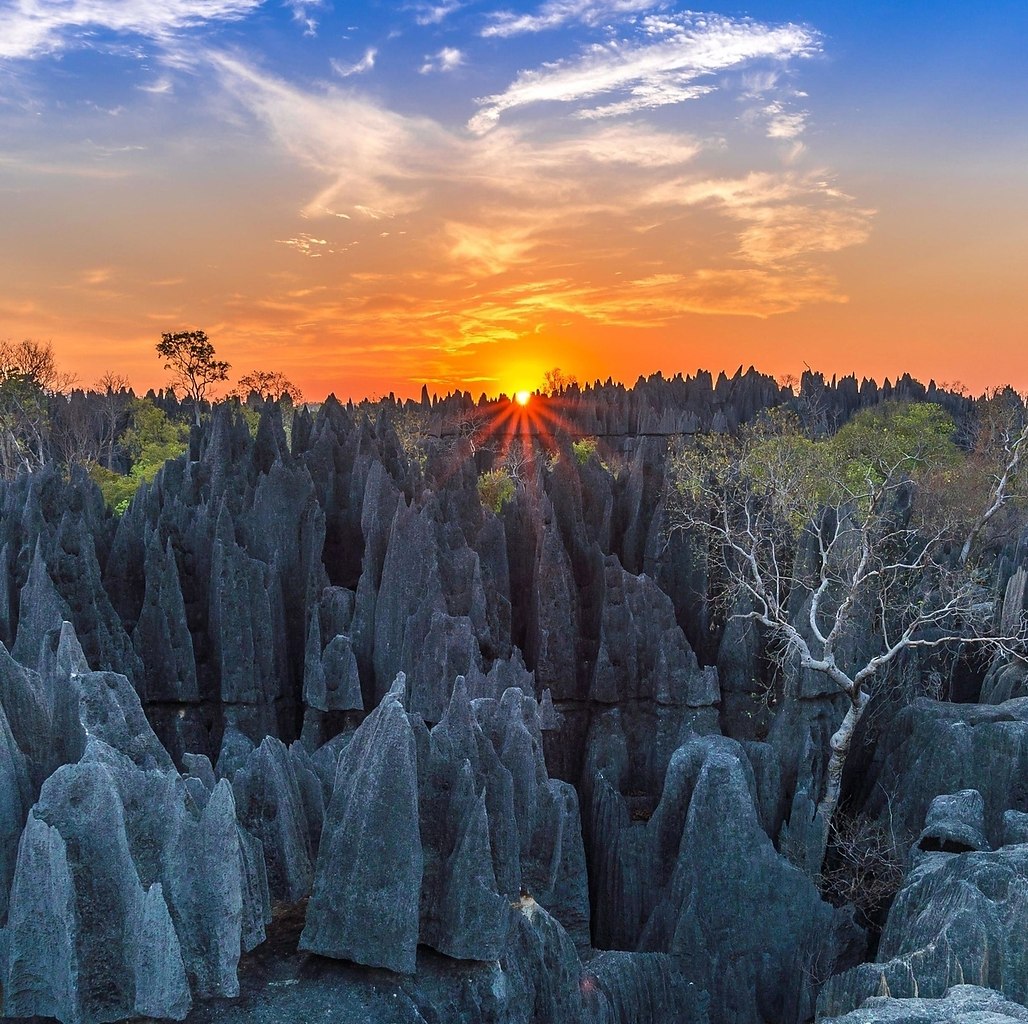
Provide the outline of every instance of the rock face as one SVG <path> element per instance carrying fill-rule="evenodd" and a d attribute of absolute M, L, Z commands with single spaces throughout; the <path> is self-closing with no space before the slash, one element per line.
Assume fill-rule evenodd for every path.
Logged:
<path fill-rule="evenodd" d="M 60 765 L 44 782 L 21 835 L 4 932 L 2 971 L 5 1013 L 16 1016 L 46 1015 L 67 1022 L 109 1021 L 138 1015 L 182 1019 L 193 997 L 237 995 L 236 967 L 241 953 L 263 941 L 265 921 L 271 919 L 261 847 L 238 825 L 231 788 L 224 781 L 198 794 L 181 779 L 147 723 L 135 693 L 123 675 L 89 671 L 72 630 L 66 625 L 50 662 L 43 667 L 51 692 L 66 704 L 52 709 L 54 718 L 79 728 L 79 758 Z"/>
<path fill-rule="evenodd" d="M 650 822 L 658 876 L 668 880 L 655 900 L 640 941 L 643 948 L 668 951 L 682 958 L 684 974 L 710 994 L 712 1018 L 725 1022 L 798 1021 L 809 1019 L 815 997 L 818 971 L 828 974 L 846 962 L 850 948 L 858 943 L 858 933 L 847 914 L 823 903 L 809 878 L 779 855 L 760 826 L 753 799 L 752 777 L 746 756 L 729 740 L 707 739 L 682 747 L 670 769 L 664 798 Z M 674 837 L 684 812 L 678 847 L 674 851 Z M 805 965 L 798 978 L 795 965 Z"/>
<path fill-rule="evenodd" d="M 414 973 L 418 938 L 418 903 L 424 864 L 418 823 L 417 757 L 414 734 L 397 692 L 391 691 L 358 730 L 339 762 L 331 803 L 328 808 L 311 900 L 301 943 L 302 949 L 402 973 Z"/>
<path fill-rule="evenodd" d="M 301 947 L 323 955 L 414 974 L 419 943 L 459 960 L 495 961 L 506 944 L 515 906 L 524 891 L 562 917 L 581 945 L 588 944 L 589 907 L 584 882 L 584 856 L 574 790 L 546 777 L 537 703 L 519 690 L 507 690 L 499 701 L 487 697 L 471 702 L 464 678 L 458 678 L 447 711 L 431 731 L 403 709 L 407 680 L 401 672 L 388 695 L 356 731 L 338 761 Z"/>
<path fill-rule="evenodd" d="M 998 992 L 970 984 L 961 984 L 951 987 L 942 998 L 912 998 L 870 997 L 858 1009 L 839 1017 L 823 1018 L 825 1024 L 947 1024 L 966 1021 L 981 1024 L 1004 1024 L 1028 1021 L 1028 1008 L 1006 999 Z"/>
<path fill-rule="evenodd" d="M 883 398 L 938 401 L 959 418 L 972 403 L 906 378 L 885 385 L 804 375 L 799 399 L 764 375 L 740 373 L 641 379 L 631 390 L 610 382 L 537 399 L 538 417 L 509 417 L 509 406 L 464 396 L 352 406 L 329 399 L 316 412 L 273 403 L 218 404 L 175 459 L 114 518 L 86 474 L 55 467 L 0 483 L 0 975 L 4 1013 L 80 1022 L 151 1019 L 523 1024 L 801 1024 L 814 1012 L 847 1013 L 883 987 L 975 1007 L 953 983 L 971 979 L 1024 1003 L 1028 740 L 1023 664 L 998 660 L 983 676 L 971 662 L 952 688 L 964 705 L 924 700 L 878 719 L 853 758 L 840 807 L 911 842 L 910 872 L 871 964 L 850 912 L 818 897 L 811 818 L 840 709 L 832 692 L 793 664 L 776 676 L 761 632 L 722 614 L 703 542 L 681 531 L 668 536 L 668 442 L 699 431 L 730 431 L 783 403 L 822 433 Z M 1005 622 L 1025 607 L 1028 535 L 998 554 L 994 581 Z M 488 470 L 511 473 L 513 495 L 496 508 L 478 489 Z M 900 668 L 914 680 L 925 665 L 912 657 Z M 801 627 L 806 609 L 795 599 L 789 610 Z M 174 416 L 174 398 L 153 397 Z"/>
<path fill-rule="evenodd" d="M 963 982 L 997 990 L 1013 1001 L 1028 1005 L 1028 856 L 1028 844 L 1011 845 L 989 852 L 980 833 L 983 802 L 976 790 L 935 798 L 916 851 L 916 864 L 891 909 L 875 963 L 861 965 L 830 979 L 820 997 L 819 1014 L 834 1017 L 861 1006 L 866 998 L 886 992 L 894 997 L 942 997 L 950 987 Z"/>
<path fill-rule="evenodd" d="M 995 845 L 1002 835 L 1003 813 L 1010 809 L 1028 812 L 1028 790 L 1024 787 L 1028 772 L 1028 698 L 1019 698 L 996 705 L 954 705 L 921 698 L 900 712 L 880 742 L 864 783 L 868 810 L 884 817 L 891 812 L 898 834 L 918 835 L 933 797 L 963 789 L 977 790 L 983 801 L 983 835 Z"/>

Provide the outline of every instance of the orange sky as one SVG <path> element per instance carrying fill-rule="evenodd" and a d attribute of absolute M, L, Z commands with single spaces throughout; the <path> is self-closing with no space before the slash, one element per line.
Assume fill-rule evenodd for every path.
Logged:
<path fill-rule="evenodd" d="M 815 369 L 883 378 L 905 372 L 979 390 L 1005 382 L 1026 390 L 1024 253 L 1028 252 L 1027 146 L 1009 131 L 1010 109 L 989 118 L 955 99 L 980 81 L 937 83 L 930 69 L 873 52 L 849 22 L 818 23 L 818 5 L 760 5 L 753 18 L 694 16 L 642 0 L 583 0 L 461 22 L 428 15 L 340 32 L 277 25 L 259 0 L 216 0 L 222 21 L 196 26 L 181 0 L 125 30 L 110 0 L 90 0 L 99 25 L 110 6 L 109 44 L 94 25 L 0 22 L 0 337 L 50 339 L 62 365 L 87 386 L 108 370 L 125 373 L 140 391 L 167 379 L 153 350 L 161 331 L 204 328 L 237 377 L 255 368 L 281 370 L 312 399 L 461 388 L 490 394 L 540 386 L 544 370 L 557 366 L 583 381 L 750 365 L 777 375 Z M 1002 53 L 990 36 L 990 74 L 1002 75 Z M 931 41 L 913 21 L 894 26 Z"/>

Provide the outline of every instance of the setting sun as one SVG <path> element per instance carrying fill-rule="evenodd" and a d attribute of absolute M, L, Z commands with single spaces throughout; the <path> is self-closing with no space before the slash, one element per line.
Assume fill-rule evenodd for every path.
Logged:
<path fill-rule="evenodd" d="M 530 401 L 532 396 L 530 391 L 526 390 L 519 390 L 515 392 L 514 398 L 517 403 L 522 406 L 527 406 Z"/>

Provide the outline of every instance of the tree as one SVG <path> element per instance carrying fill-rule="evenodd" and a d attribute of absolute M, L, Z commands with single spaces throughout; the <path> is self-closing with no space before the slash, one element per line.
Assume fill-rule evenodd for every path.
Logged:
<path fill-rule="evenodd" d="M 971 644 L 1008 652 L 1023 652 L 1026 636 L 1023 616 L 1005 634 L 996 627 L 996 603 L 989 569 L 961 553 L 968 539 L 972 550 L 981 531 L 981 511 L 946 493 L 947 481 L 960 476 L 969 462 L 953 441 L 954 423 L 940 407 L 929 404 L 886 403 L 857 416 L 830 438 L 813 442 L 798 430 L 796 421 L 780 414 L 733 437 L 711 435 L 673 453 L 669 465 L 672 528 L 695 530 L 706 538 L 713 572 L 723 583 L 722 598 L 734 616 L 758 622 L 776 645 L 781 660 L 824 676 L 847 698 L 845 715 L 830 740 L 822 791 L 815 796 L 814 849 L 823 857 L 852 739 L 876 685 L 901 655 L 916 649 Z M 966 494 L 968 489 L 953 485 L 953 493 Z"/>
<path fill-rule="evenodd" d="M 192 400 L 196 425 L 200 425 L 200 408 L 210 384 L 227 380 L 230 363 L 215 358 L 215 350 L 205 331 L 198 330 L 174 333 L 162 333 L 161 341 L 156 346 L 157 354 L 165 359 L 164 368 L 173 372 L 173 386 L 183 388 Z"/>
<path fill-rule="evenodd" d="M 72 385 L 75 377 L 58 371 L 51 343 L 24 340 L 18 343 L 0 341 L 0 473 L 5 478 L 13 476 L 20 468 L 33 469 L 42 467 L 51 457 L 51 399 Z"/>
<path fill-rule="evenodd" d="M 554 367 L 544 372 L 544 389 L 545 393 L 552 396 L 561 393 L 566 389 L 578 385 L 577 378 L 570 374 L 563 372 L 560 367 Z"/>
<path fill-rule="evenodd" d="M 59 371 L 51 342 L 40 342 L 26 339 L 19 343 L 0 342 L 0 375 L 4 376 L 15 375 L 23 377 L 32 382 L 34 386 L 49 395 L 54 395 L 68 390 L 74 385 L 76 378 L 74 374 Z"/>
<path fill-rule="evenodd" d="M 264 399 L 281 400 L 287 398 L 296 406 L 303 402 L 302 392 L 282 372 L 254 370 L 241 378 L 229 394 L 244 403 L 252 392 Z"/>
<path fill-rule="evenodd" d="M 129 406 L 132 397 L 129 388 L 128 378 L 124 375 L 109 371 L 102 375 L 94 386 L 94 391 L 98 394 L 101 452 L 106 452 L 106 468 L 112 470 L 119 426 Z"/>
<path fill-rule="evenodd" d="M 1008 387 L 982 399 L 973 439 L 972 464 L 977 471 L 973 484 L 988 496 L 971 525 L 960 552 L 960 563 L 966 564 L 971 554 L 973 546 L 983 532 L 1024 495 L 1024 468 L 1028 458 L 1028 417 L 1023 399 Z"/>

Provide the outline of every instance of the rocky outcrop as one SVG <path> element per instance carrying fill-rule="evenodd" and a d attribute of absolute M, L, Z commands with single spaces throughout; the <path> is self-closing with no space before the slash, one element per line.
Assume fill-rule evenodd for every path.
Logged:
<path fill-rule="evenodd" d="M 589 913 L 577 801 L 572 787 L 546 778 L 536 701 L 519 690 L 507 690 L 499 701 L 489 698 L 470 699 L 465 679 L 458 677 L 445 715 L 430 731 L 403 710 L 406 680 L 401 673 L 390 693 L 354 734 L 339 759 L 301 946 L 316 953 L 413 974 L 419 942 L 459 960 L 495 961 L 501 954 L 511 926 L 512 907 L 524 892 L 562 918 L 581 947 L 588 945 Z"/>
<path fill-rule="evenodd" d="M 1028 698 L 1018 698 L 996 705 L 949 704 L 921 698 L 901 710 L 877 745 L 874 757 L 860 788 L 870 812 L 884 817 L 890 815 L 897 834 L 918 835 L 933 797 L 963 789 L 978 790 L 984 802 L 984 836 L 997 846 L 1002 833 L 1003 813 L 1010 809 L 1028 812 L 1028 794 L 1023 783 L 1028 776 Z"/>
<path fill-rule="evenodd" d="M 651 846 L 655 879 L 667 878 L 653 902 L 641 939 L 641 948 L 668 951 L 681 958 L 685 975 L 710 994 L 712 1018 L 724 1022 L 799 1021 L 809 1019 L 817 992 L 817 981 L 861 952 L 861 938 L 849 915 L 822 902 L 811 880 L 777 853 L 761 826 L 755 810 L 752 774 L 743 751 L 730 741 L 712 737 L 684 746 L 670 769 L 664 800 L 651 820 Z"/>
<path fill-rule="evenodd" d="M 860 1008 L 838 1017 L 820 1019 L 826 1024 L 948 1024 L 967 1021 L 982 1024 L 1009 1024 L 1013 1022 L 1028 1022 L 1028 1010 L 1024 1006 L 1007 1000 L 998 992 L 971 984 L 960 984 L 952 987 L 941 998 L 893 998 L 889 996 L 877 996 L 866 999 Z"/>
<path fill-rule="evenodd" d="M 875 963 L 862 964 L 830 979 L 820 997 L 819 1016 L 838 1016 L 862 1006 L 868 997 L 885 993 L 898 998 L 942 998 L 951 986 L 966 983 L 994 989 L 1013 1001 L 1028 1007 L 1028 844 L 1008 845 L 992 852 L 974 845 L 985 843 L 980 831 L 982 804 L 980 796 L 967 792 L 935 799 L 918 846 L 916 863 L 890 911 Z"/>
<path fill-rule="evenodd" d="M 237 994 L 236 966 L 241 954 L 263 940 L 269 908 L 261 846 L 238 825 L 231 788 L 225 781 L 208 790 L 187 787 L 147 723 L 134 690 L 123 675 L 90 671 L 68 625 L 42 674 L 60 695 L 51 720 L 79 730 L 79 740 L 71 737 L 64 750 L 82 749 L 79 757 L 61 765 L 45 780 L 20 837 L 3 944 L 2 970 L 5 1012 L 14 1016 L 51 1015 L 66 1023 L 105 1021 L 140 1015 L 182 1019 L 193 997 Z"/>
<path fill-rule="evenodd" d="M 399 698 L 405 681 L 401 675 L 398 687 L 391 690 L 358 730 L 339 761 L 331 803 L 328 807 L 301 949 L 407 974 L 415 973 L 419 907 L 424 861 L 418 824 L 417 754 L 414 733 Z"/>
<path fill-rule="evenodd" d="M 50 469 L 0 484 L 0 960 L 5 1011 L 82 1021 L 151 1017 L 230 1020 L 238 1009 L 196 1001 L 243 991 L 251 1018 L 488 1023 L 739 1022 L 807 1020 L 824 976 L 836 972 L 823 998 L 860 1000 L 884 983 L 936 991 L 967 974 L 1020 1000 L 1021 849 L 1028 835 L 1023 665 L 997 661 L 981 683 L 970 660 L 955 693 L 983 704 L 929 703 L 866 718 L 878 751 L 853 754 L 841 807 L 910 833 L 913 874 L 893 909 L 876 965 L 862 965 L 862 935 L 813 889 L 821 848 L 808 826 L 840 708 L 830 686 L 791 665 L 775 676 L 762 635 L 713 605 L 705 546 L 668 526 L 668 440 L 699 431 L 730 431 L 783 403 L 819 433 L 885 397 L 932 398 L 959 414 L 969 403 L 906 378 L 886 385 L 805 375 L 800 396 L 742 368 L 734 375 L 642 379 L 631 389 L 609 382 L 539 397 L 532 417 L 468 395 L 292 410 L 252 398 L 247 411 L 223 402 L 120 517 L 110 515 L 85 474 Z M 1007 617 L 1024 606 L 1025 541 L 998 557 L 995 590 Z M 495 512 L 479 498 L 480 472 L 511 470 L 514 495 Z M 272 905 L 292 935 L 262 944 Z M 898 668 L 908 682 L 921 668 L 914 657 Z"/>

